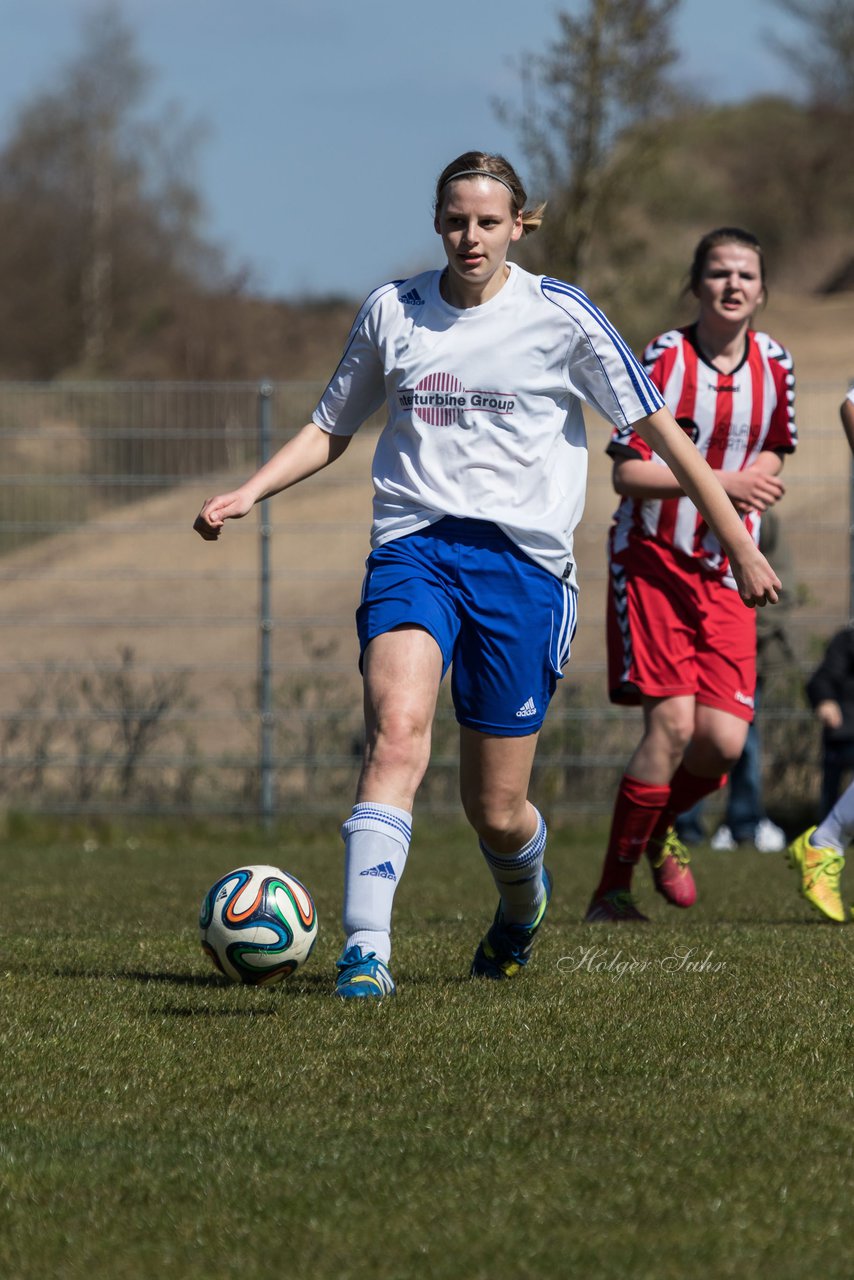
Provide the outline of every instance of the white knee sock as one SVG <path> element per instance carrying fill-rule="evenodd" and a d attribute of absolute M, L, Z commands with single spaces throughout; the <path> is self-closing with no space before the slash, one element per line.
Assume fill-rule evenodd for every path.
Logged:
<path fill-rule="evenodd" d="M 391 955 L 390 929 L 394 894 L 404 869 L 410 844 L 412 815 L 404 810 L 371 802 L 358 802 L 340 830 L 345 843 L 345 881 L 342 923 L 347 938 L 345 948 L 356 945 L 374 953 L 386 963 Z"/>
<path fill-rule="evenodd" d="M 532 838 L 516 853 L 504 856 L 491 851 L 481 840 L 480 847 L 492 874 L 501 898 L 503 917 L 507 923 L 527 924 L 534 920 L 542 902 L 544 893 L 542 870 L 547 837 L 547 828 L 542 816 L 537 812 L 538 826 Z"/>
<path fill-rule="evenodd" d="M 828 847 L 844 855 L 846 846 L 854 837 L 854 782 L 846 790 L 820 824 L 809 841 L 816 847 Z"/>

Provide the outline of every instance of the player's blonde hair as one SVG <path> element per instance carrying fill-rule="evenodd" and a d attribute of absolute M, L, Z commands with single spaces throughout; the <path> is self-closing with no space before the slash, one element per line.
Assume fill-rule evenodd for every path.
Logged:
<path fill-rule="evenodd" d="M 501 155 L 469 150 L 448 164 L 439 176 L 436 185 L 434 205 L 434 215 L 439 216 L 446 187 L 457 178 L 483 176 L 492 178 L 506 188 L 511 198 L 514 217 L 521 214 L 523 234 L 528 234 L 538 229 L 542 222 L 546 206 L 544 202 L 526 209 L 527 193 L 513 166 Z"/>

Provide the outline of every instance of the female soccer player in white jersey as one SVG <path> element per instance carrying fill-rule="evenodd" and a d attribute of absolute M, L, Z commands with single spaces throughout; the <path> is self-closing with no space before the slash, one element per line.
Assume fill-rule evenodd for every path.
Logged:
<path fill-rule="evenodd" d="M 753 712 L 756 671 L 755 614 L 744 608 L 726 551 L 659 450 L 631 425 L 616 430 L 608 450 L 614 461 L 613 482 L 622 499 L 609 538 L 608 660 L 610 696 L 615 703 L 643 705 L 645 729 L 619 785 L 603 871 L 587 913 L 587 921 L 644 921 L 630 893 L 633 868 L 646 852 L 657 890 L 672 904 L 688 908 L 696 897 L 687 851 L 672 831 L 674 817 L 720 787 L 742 751 Z M 699 302 L 696 322 L 657 337 L 644 353 L 644 366 L 678 423 L 716 473 L 747 534 L 758 541 L 760 515 L 782 497 L 782 457 L 795 448 L 793 368 L 789 353 L 768 335 L 751 329 L 752 317 L 765 296 L 764 258 L 756 237 L 738 228 L 724 227 L 705 235 L 696 248 L 687 286 Z"/>
<path fill-rule="evenodd" d="M 343 356 L 309 423 L 244 485 L 205 502 L 195 527 L 204 538 L 218 538 L 225 520 L 245 516 L 258 500 L 284 490 L 339 458 L 362 423 L 384 404 L 388 415 L 373 461 L 374 513 L 370 552 L 357 619 L 365 697 L 366 744 L 354 809 L 345 822 L 344 948 L 338 963 L 336 993 L 344 998 L 380 998 L 395 991 L 389 968 L 392 900 L 408 855 L 414 800 L 429 759 L 432 724 L 440 681 L 453 663 L 452 690 L 460 731 L 460 783 L 463 806 L 499 890 L 499 908 L 472 961 L 473 976 L 509 978 L 527 963 L 552 887 L 543 863 L 547 828 L 527 793 L 538 733 L 570 646 L 576 622 L 576 578 L 572 539 L 586 493 L 586 445 L 581 403 L 587 400 L 616 427 L 635 429 L 671 466 L 725 544 L 746 603 L 774 602 L 779 582 L 716 481 L 619 335 L 579 289 L 529 273 L 506 261 L 509 246 L 539 225 L 543 208 L 529 209 L 520 179 L 503 157 L 469 151 L 448 165 L 436 183 L 434 224 L 446 256 L 445 266 L 376 288 L 357 313 Z"/>

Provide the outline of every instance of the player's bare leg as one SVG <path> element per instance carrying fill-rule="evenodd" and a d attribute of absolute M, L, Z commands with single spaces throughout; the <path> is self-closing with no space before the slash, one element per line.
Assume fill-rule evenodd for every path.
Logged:
<path fill-rule="evenodd" d="M 721 709 L 699 703 L 696 708 L 694 732 L 685 753 L 683 763 L 690 772 L 701 777 L 715 778 L 728 773 L 741 756 L 747 736 L 749 725 L 747 721 Z"/>
<path fill-rule="evenodd" d="M 393 994 L 395 989 L 388 966 L 391 950 L 391 918 L 394 894 L 405 867 L 410 842 L 413 801 L 429 760 L 432 724 L 442 672 L 442 653 L 432 636 L 420 627 L 401 627 L 372 639 L 365 650 L 363 663 L 366 739 L 363 764 L 353 811 L 341 830 L 345 840 L 345 883 L 343 921 L 346 941 L 338 966 L 337 994 L 345 998 L 362 997 L 375 998 Z"/>
<path fill-rule="evenodd" d="M 363 663 L 366 740 L 362 770 L 357 788 L 357 802 L 388 803 L 411 811 L 416 793 L 429 762 L 433 719 L 442 675 L 442 654 L 434 638 L 420 626 L 404 626 L 375 637 L 366 648 Z"/>
<path fill-rule="evenodd" d="M 460 793 L 466 816 L 481 840 L 497 853 L 508 856 L 533 836 L 538 824 L 537 811 L 528 799 L 529 785 L 539 734 L 514 737 L 500 737 L 484 734 L 460 726 Z"/>
<path fill-rule="evenodd" d="M 626 767 L 626 775 L 652 786 L 668 786 L 683 759 L 695 731 L 697 706 L 693 694 L 663 698 L 646 698 L 643 705 L 644 729 L 642 737 Z"/>

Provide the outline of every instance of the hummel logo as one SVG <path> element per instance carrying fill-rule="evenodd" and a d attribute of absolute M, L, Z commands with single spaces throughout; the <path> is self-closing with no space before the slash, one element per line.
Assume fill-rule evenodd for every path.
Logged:
<path fill-rule="evenodd" d="M 413 288 L 401 297 L 401 302 L 410 305 L 423 305 L 424 301 L 416 289 Z"/>
<path fill-rule="evenodd" d="M 372 876 L 396 881 L 396 877 L 393 866 L 389 860 L 385 862 L 374 866 L 361 872 L 359 876 Z"/>
<path fill-rule="evenodd" d="M 537 709 L 533 698 L 529 698 L 523 706 L 515 713 L 517 717 L 528 717 L 537 714 Z"/>

